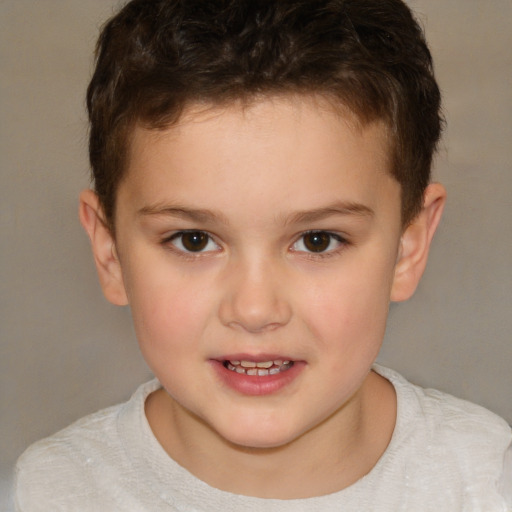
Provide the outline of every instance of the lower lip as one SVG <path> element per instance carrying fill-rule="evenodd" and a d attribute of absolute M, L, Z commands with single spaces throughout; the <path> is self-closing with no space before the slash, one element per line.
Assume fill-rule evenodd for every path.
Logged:
<path fill-rule="evenodd" d="M 296 362 L 288 369 L 273 375 L 261 376 L 252 376 L 235 372 L 226 368 L 222 362 L 212 359 L 211 363 L 221 381 L 231 389 L 241 394 L 251 396 L 259 396 L 275 394 L 292 383 L 299 375 L 305 366 L 303 362 Z"/>

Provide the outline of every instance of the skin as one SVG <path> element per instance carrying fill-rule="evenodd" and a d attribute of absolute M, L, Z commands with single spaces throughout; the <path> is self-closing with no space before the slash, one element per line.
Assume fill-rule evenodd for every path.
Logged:
<path fill-rule="evenodd" d="M 155 435 L 169 455 L 199 478 L 220 489 L 246 495 L 287 499 L 322 495 L 347 487 L 369 472 L 384 452 L 392 436 L 396 415 L 396 398 L 392 384 L 370 370 L 383 340 L 389 302 L 405 300 L 413 293 L 425 266 L 429 247 L 443 208 L 446 193 L 437 183 L 426 188 L 424 209 L 405 230 L 400 221 L 400 186 L 389 173 L 386 127 L 378 122 L 362 127 L 352 115 L 335 112 L 325 101 L 311 97 L 264 98 L 244 107 L 237 104 L 206 109 L 191 106 L 176 125 L 157 133 L 137 126 L 133 135 L 127 175 L 118 188 L 115 241 L 105 227 L 101 208 L 93 191 L 83 191 L 79 214 L 90 237 L 104 293 L 113 304 L 130 305 L 142 354 L 164 388 L 147 398 L 146 415 Z M 256 361 L 279 358 L 295 361 L 290 380 L 275 391 L 249 394 L 225 382 L 222 360 L 240 356 Z M 207 243 L 200 252 L 186 251 L 183 229 L 205 232 Z M 310 251 L 311 231 L 321 231 L 327 243 L 319 253 Z"/>

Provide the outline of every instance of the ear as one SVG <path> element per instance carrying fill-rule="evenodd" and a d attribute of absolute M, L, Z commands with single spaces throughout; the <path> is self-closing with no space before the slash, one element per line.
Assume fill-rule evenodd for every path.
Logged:
<path fill-rule="evenodd" d="M 79 215 L 81 223 L 90 238 L 94 257 L 100 281 L 105 297 L 112 303 L 116 305 L 126 305 L 128 302 L 122 275 L 121 266 L 117 254 L 115 246 L 115 241 L 104 219 L 105 218 L 97 196 L 92 190 L 87 189 L 80 194 Z"/>
<path fill-rule="evenodd" d="M 418 284 L 426 266 L 430 245 L 442 215 L 446 199 L 446 191 L 442 185 L 435 183 L 427 187 L 424 194 L 424 204 L 420 212 L 402 234 L 391 293 L 391 300 L 396 302 L 408 300 L 413 294 Z"/>

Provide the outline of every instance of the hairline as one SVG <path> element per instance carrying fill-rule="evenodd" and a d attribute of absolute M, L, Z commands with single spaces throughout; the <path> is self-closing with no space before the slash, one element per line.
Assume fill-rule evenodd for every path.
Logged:
<path fill-rule="evenodd" d="M 393 173 L 397 139 L 393 134 L 393 122 L 384 116 L 370 115 L 358 112 L 341 99 L 333 90 L 306 89 L 304 90 L 288 89 L 281 89 L 255 92 L 245 91 L 241 93 L 224 97 L 198 98 L 191 97 L 182 101 L 174 112 L 161 115 L 159 119 L 144 119 L 144 115 L 133 116 L 118 130 L 125 133 L 118 138 L 122 141 L 122 156 L 120 177 L 116 184 L 113 197 L 112 219 L 108 219 L 108 225 L 111 232 L 115 235 L 115 216 L 118 190 L 122 183 L 127 178 L 133 138 L 138 127 L 156 134 L 179 126 L 180 122 L 187 120 L 187 116 L 195 117 L 204 114 L 230 108 L 236 106 L 244 111 L 259 103 L 276 99 L 287 98 L 310 101 L 326 111 L 335 114 L 353 130 L 358 134 L 373 123 L 381 123 L 385 130 L 387 153 L 389 160 L 388 173 L 400 186 L 402 194 L 403 186 Z M 412 219 L 403 219 L 403 224 Z M 403 206 L 403 200 L 401 196 L 401 211 Z"/>

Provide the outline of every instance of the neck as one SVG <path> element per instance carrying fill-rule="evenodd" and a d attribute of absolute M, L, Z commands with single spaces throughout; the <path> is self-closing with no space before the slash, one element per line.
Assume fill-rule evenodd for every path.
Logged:
<path fill-rule="evenodd" d="M 233 493 L 264 498 L 289 499 L 305 498 L 333 493 L 352 485 L 372 469 L 384 452 L 391 438 L 396 418 L 396 399 L 393 386 L 382 377 L 372 372 L 368 376 L 364 384 L 352 398 L 322 423 L 286 445 L 272 448 L 254 448 L 235 445 L 221 437 L 200 419 L 185 410 L 162 389 L 149 396 L 146 402 L 146 415 L 156 438 L 171 457 L 190 472 L 213 487 Z"/>

